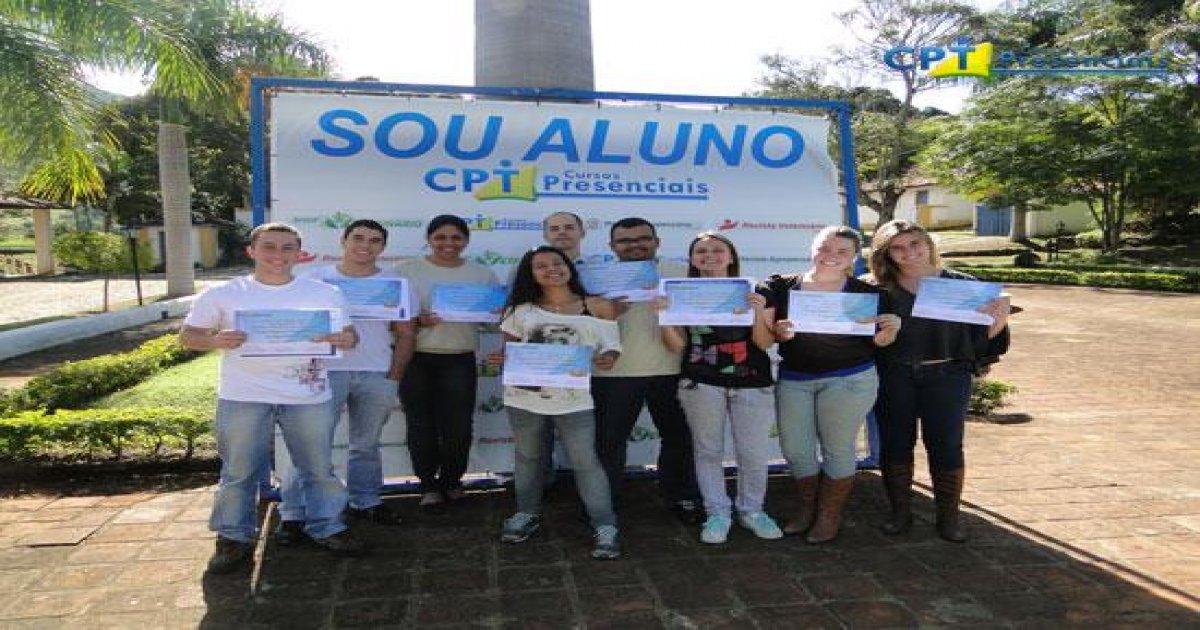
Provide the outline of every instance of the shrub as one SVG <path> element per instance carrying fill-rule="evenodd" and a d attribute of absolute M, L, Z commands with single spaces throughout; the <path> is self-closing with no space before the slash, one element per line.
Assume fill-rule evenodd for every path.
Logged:
<path fill-rule="evenodd" d="M 185 410 L 154 407 L 115 409 L 61 410 L 55 413 L 31 411 L 0 419 L 0 457 L 7 459 L 24 459 L 36 456 L 47 456 L 61 458 L 82 457 L 90 459 L 102 454 L 117 460 L 134 451 L 153 456 L 161 455 L 166 449 L 182 450 L 184 458 L 191 458 L 199 445 L 209 441 L 211 418 Z"/>
<path fill-rule="evenodd" d="M 969 412 L 974 415 L 984 416 L 988 415 L 995 410 L 1008 404 L 1005 398 L 1009 395 L 1017 391 L 1017 387 L 1004 381 L 991 379 L 974 379 L 969 404 Z"/>
<path fill-rule="evenodd" d="M 981 280 L 997 282 L 1038 283 L 1184 292 L 1200 292 L 1200 273 L 1193 270 L 1170 270 L 1162 269 L 1136 270 L 1125 268 L 1110 271 L 1100 265 L 1077 269 L 1070 267 L 1048 266 L 1033 268 L 1020 268 L 964 265 L 958 264 L 953 267 Z M 1103 269 L 1095 271 L 1083 269 Z"/>
<path fill-rule="evenodd" d="M 150 340 L 131 352 L 97 357 L 77 362 L 68 362 L 57 368 L 34 378 L 22 387 L 6 393 L 0 401 L 0 413 L 6 414 L 31 410 L 55 410 L 81 407 L 103 396 L 132 386 L 167 367 L 195 357 L 200 353 L 184 349 L 174 334 Z"/>
<path fill-rule="evenodd" d="M 1077 233 L 1075 236 L 1075 242 L 1077 246 L 1092 249 L 1101 248 L 1103 241 L 1102 231 L 1098 228 Z"/>

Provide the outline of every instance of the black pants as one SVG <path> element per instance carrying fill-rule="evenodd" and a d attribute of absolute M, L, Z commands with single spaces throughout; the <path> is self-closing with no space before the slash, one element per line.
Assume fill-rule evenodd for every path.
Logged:
<path fill-rule="evenodd" d="M 416 352 L 398 389 L 407 424 L 407 442 L 414 472 L 419 477 L 423 492 L 443 491 L 461 486 L 461 479 L 467 468 L 472 439 L 477 375 L 474 353 L 440 354 Z"/>
<path fill-rule="evenodd" d="M 626 445 L 643 406 L 648 408 L 661 440 L 657 463 L 661 492 L 667 501 L 698 500 L 699 492 L 697 487 L 691 434 L 678 398 L 678 375 L 641 377 L 604 377 L 591 379 L 591 389 L 595 405 L 597 452 L 609 478 L 614 504 L 616 504 L 626 463 Z"/>
<path fill-rule="evenodd" d="M 885 364 L 880 366 L 880 382 L 876 412 L 881 441 L 881 462 L 884 466 L 909 464 L 913 462 L 919 421 L 921 438 L 925 445 L 931 473 L 935 474 L 959 469 L 964 466 L 963 441 L 965 418 L 968 408 L 972 379 L 971 367 L 964 362 L 952 361 L 929 365 Z"/>

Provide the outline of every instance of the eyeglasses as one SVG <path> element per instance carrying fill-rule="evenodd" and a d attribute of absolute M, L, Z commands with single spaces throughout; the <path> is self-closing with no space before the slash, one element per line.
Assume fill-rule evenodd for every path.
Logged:
<path fill-rule="evenodd" d="M 654 241 L 655 237 L 647 235 L 631 238 L 624 238 L 616 239 L 612 242 L 617 245 L 624 246 L 642 244 L 646 244 Z"/>

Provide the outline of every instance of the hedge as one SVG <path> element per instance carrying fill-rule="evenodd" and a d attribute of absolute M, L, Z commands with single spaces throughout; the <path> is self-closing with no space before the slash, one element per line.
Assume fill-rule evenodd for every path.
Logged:
<path fill-rule="evenodd" d="M 981 280 L 999 282 L 1038 283 L 1121 288 L 1194 293 L 1200 292 L 1200 273 L 1189 270 L 1176 271 L 1158 270 L 1134 271 L 1123 269 L 1119 271 L 1088 271 L 1057 267 L 1019 268 L 955 264 L 953 268 L 970 274 Z"/>
<path fill-rule="evenodd" d="M 7 415 L 24 411 L 80 408 L 106 395 L 132 386 L 168 367 L 196 357 L 199 353 L 184 349 L 179 343 L 176 335 L 170 334 L 149 341 L 129 352 L 98 357 L 76 362 L 70 362 L 32 379 L 22 387 L 0 395 L 0 414 Z"/>
<path fill-rule="evenodd" d="M 31 411 L 0 419 L 0 458 L 15 460 L 38 456 L 60 458 L 94 458 L 100 455 L 119 460 L 133 451 L 150 456 L 161 455 L 166 449 L 181 450 L 184 458 L 191 458 L 200 443 L 211 441 L 211 419 L 191 411 L 158 407 L 64 410 L 53 413 Z"/>

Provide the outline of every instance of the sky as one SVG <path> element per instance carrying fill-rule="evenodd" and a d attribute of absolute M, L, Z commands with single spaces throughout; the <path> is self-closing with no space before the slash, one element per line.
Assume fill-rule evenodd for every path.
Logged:
<path fill-rule="evenodd" d="M 776 53 L 814 61 L 828 56 L 835 45 L 853 45 L 851 34 L 833 16 L 858 4 L 849 0 L 591 0 L 591 12 L 596 90 L 720 96 L 735 96 L 756 88 L 756 81 L 766 73 L 760 57 Z M 288 26 L 305 32 L 324 45 L 334 59 L 336 77 L 348 79 L 370 75 L 386 82 L 474 85 L 474 0 L 254 0 L 266 12 L 278 12 Z M 938 89 L 918 95 L 917 105 L 958 111 L 968 87 Z M 139 77 L 100 75 L 95 78 L 100 87 L 121 94 L 135 94 L 143 90 Z M 839 68 L 831 68 L 829 80 L 841 84 L 879 84 L 878 77 L 852 75 Z M 973 0 L 980 9 L 993 9 L 1001 0 Z"/>

